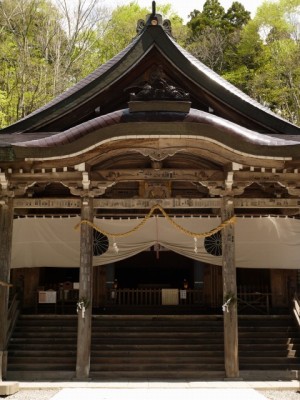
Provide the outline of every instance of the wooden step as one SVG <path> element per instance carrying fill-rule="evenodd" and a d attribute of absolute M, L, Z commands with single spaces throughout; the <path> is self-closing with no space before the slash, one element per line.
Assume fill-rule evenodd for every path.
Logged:
<path fill-rule="evenodd" d="M 119 316 L 102 315 L 92 317 L 91 371 L 90 378 L 96 379 L 168 379 L 224 379 L 224 339 L 222 315 L 194 315 L 190 316 L 180 315 L 131 315 Z M 72 379 L 76 376 L 77 316 L 29 315 L 20 317 L 10 342 L 8 354 L 8 379 L 26 379 L 64 379 Z M 239 358 L 240 370 L 247 376 L 254 376 L 254 371 L 265 371 L 273 375 L 280 374 L 287 376 L 288 372 L 300 370 L 300 336 L 291 316 L 241 316 L 239 320 Z"/>

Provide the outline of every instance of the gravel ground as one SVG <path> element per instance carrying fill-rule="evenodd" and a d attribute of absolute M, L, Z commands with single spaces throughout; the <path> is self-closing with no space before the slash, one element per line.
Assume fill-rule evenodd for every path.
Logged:
<path fill-rule="evenodd" d="M 60 391 L 56 389 L 41 389 L 39 390 L 21 390 L 17 393 L 13 395 L 7 396 L 0 396 L 0 398 L 5 398 L 8 400 L 50 400 L 55 394 Z M 300 391 L 286 390 L 270 390 L 266 391 L 257 391 L 264 395 L 267 399 L 272 400 L 300 400 Z"/>
<path fill-rule="evenodd" d="M 18 392 L 12 395 L 6 396 L 0 396 L 0 398 L 4 398 L 7 400 L 47 400 L 51 399 L 54 395 L 60 391 L 59 389 L 41 389 L 37 390 L 21 390 Z"/>
<path fill-rule="evenodd" d="M 267 390 L 263 391 L 257 391 L 264 395 L 267 399 L 272 400 L 300 400 L 300 391 L 286 390 Z"/>

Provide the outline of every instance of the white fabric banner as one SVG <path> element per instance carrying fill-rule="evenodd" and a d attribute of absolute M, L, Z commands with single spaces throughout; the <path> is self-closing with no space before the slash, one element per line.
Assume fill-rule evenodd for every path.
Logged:
<path fill-rule="evenodd" d="M 79 253 L 80 231 L 73 228 L 80 222 L 80 217 L 71 217 L 69 218 L 19 218 L 14 221 L 12 256 L 12 268 L 49 266 L 54 267 L 79 267 Z M 292 218 L 261 217 L 263 218 L 238 218 L 235 227 L 236 259 L 236 267 L 253 268 L 277 268 L 300 269 L 300 221 Z M 199 239 L 195 242 L 193 237 L 188 236 L 179 229 L 175 227 L 164 217 L 153 216 L 139 229 L 127 236 L 113 239 L 109 236 L 109 248 L 104 254 L 94 257 L 94 265 L 104 265 L 130 257 L 158 243 L 170 250 L 196 260 L 217 265 L 222 265 L 222 256 L 215 256 L 208 253 L 204 246 L 204 239 Z M 221 220 L 217 217 L 193 217 L 183 218 L 173 218 L 179 225 L 193 232 L 200 233 L 207 232 L 219 225 Z M 96 218 L 93 223 L 101 229 L 110 233 L 126 233 L 138 225 L 141 219 L 104 219 Z"/>

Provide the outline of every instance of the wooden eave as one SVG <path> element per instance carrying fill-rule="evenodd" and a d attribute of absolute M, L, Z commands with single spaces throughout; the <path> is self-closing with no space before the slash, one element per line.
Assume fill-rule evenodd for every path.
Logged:
<path fill-rule="evenodd" d="M 162 26 L 150 26 L 146 27 L 142 33 L 134 39 L 132 43 L 120 53 L 107 63 L 100 67 L 87 77 L 43 107 L 16 123 L 0 131 L 0 136 L 5 133 L 36 132 L 59 132 L 70 128 L 95 117 L 95 108 L 99 106 L 103 113 L 111 112 L 118 108 L 122 108 L 128 99 L 128 94 L 124 90 L 136 82 L 136 77 L 142 77 L 146 70 L 152 66 L 162 64 L 166 70 L 167 76 L 180 86 L 189 91 L 192 99 L 192 106 L 200 107 L 204 104 L 214 109 L 216 114 L 230 121 L 266 134 L 272 133 L 294 135 L 299 135 L 300 128 L 281 118 L 246 95 L 216 74 L 177 44 L 164 30 Z"/>
<path fill-rule="evenodd" d="M 211 155 L 210 161 L 215 157 L 222 156 L 222 163 L 233 162 L 251 165 L 271 166 L 276 165 L 276 161 L 280 160 L 281 165 L 288 162 L 300 163 L 300 143 L 260 134 L 249 130 L 231 122 L 202 111 L 192 109 L 188 114 L 169 112 L 144 112 L 130 113 L 128 108 L 91 120 L 63 132 L 41 139 L 21 142 L 12 144 L 11 148 L 14 154 L 14 161 L 26 161 L 30 163 L 60 163 L 66 165 L 74 165 L 80 162 L 87 162 L 96 157 L 111 157 L 110 152 L 116 148 L 120 152 L 129 152 L 134 148 L 140 148 L 144 146 L 168 148 L 171 144 L 175 147 L 185 149 L 186 153 L 196 151 L 208 151 Z"/>

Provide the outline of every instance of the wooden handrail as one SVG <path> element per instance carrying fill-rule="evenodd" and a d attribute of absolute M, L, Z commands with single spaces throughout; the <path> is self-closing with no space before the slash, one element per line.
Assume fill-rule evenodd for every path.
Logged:
<path fill-rule="evenodd" d="M 17 292 L 15 292 L 11 300 L 9 308 L 7 314 L 7 327 L 6 338 L 5 349 L 7 349 L 8 343 L 9 341 L 15 326 L 17 320 L 20 313 L 20 302 L 19 297 Z"/>
<path fill-rule="evenodd" d="M 265 292 L 238 292 L 237 295 L 238 304 L 240 312 L 244 309 L 249 308 L 256 311 L 260 313 L 264 313 L 269 314 L 270 310 L 270 299 L 271 293 Z"/>
<path fill-rule="evenodd" d="M 293 313 L 298 326 L 299 328 L 300 326 L 300 303 L 299 298 L 297 293 L 295 293 L 293 299 Z"/>

